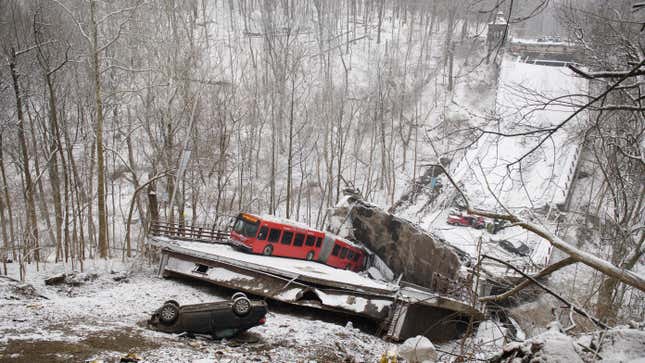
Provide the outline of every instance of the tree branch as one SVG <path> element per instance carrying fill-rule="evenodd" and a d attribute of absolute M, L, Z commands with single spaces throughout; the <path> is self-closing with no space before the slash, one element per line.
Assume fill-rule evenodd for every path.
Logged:
<path fill-rule="evenodd" d="M 586 72 L 575 66 L 571 64 L 568 64 L 567 67 L 577 74 L 587 79 L 608 78 L 619 78 L 627 76 L 632 76 L 645 75 L 645 69 L 638 69 L 634 72 L 633 70 L 619 71 L 613 71 L 591 72 Z"/>
<path fill-rule="evenodd" d="M 552 290 L 530 276 L 526 274 L 511 264 L 507 262 L 488 255 L 482 255 L 482 259 L 486 258 L 495 261 L 504 265 L 512 269 L 541 288 L 554 297 L 574 310 L 575 312 L 588 318 L 598 326 L 604 329 L 608 329 L 608 326 L 582 309 L 578 307 L 564 298 L 559 295 Z"/>
<path fill-rule="evenodd" d="M 530 150 L 521 156 L 520 158 L 508 165 L 509 167 L 513 165 L 521 162 L 524 158 L 537 150 L 542 144 L 567 123 L 580 113 L 604 97 L 617 87 L 624 81 L 640 72 L 640 68 L 645 64 L 645 57 L 641 62 L 636 65 L 632 70 L 625 74 L 616 82 L 599 95 L 594 98 L 586 104 L 578 109 L 572 114 L 559 124 L 550 131 L 546 137 L 545 137 L 536 145 Z"/>
<path fill-rule="evenodd" d="M 503 293 L 496 295 L 492 295 L 480 297 L 479 300 L 481 302 L 498 302 L 506 299 L 517 293 L 523 289 L 529 286 L 533 281 L 529 279 L 525 279 L 517 285 L 511 289 Z M 573 264 L 577 262 L 574 258 L 569 257 L 548 266 L 540 271 L 536 274 L 531 277 L 534 279 L 538 279 L 548 275 L 566 266 Z"/>

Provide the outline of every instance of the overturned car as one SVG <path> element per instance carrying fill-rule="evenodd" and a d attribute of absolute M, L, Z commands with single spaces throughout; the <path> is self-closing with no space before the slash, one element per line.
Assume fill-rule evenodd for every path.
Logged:
<path fill-rule="evenodd" d="M 247 298 L 245 294 L 239 292 L 234 294 L 230 301 L 224 301 L 180 306 L 178 302 L 171 300 L 167 301 L 158 309 L 152 315 L 148 322 L 148 326 L 154 330 L 170 333 L 178 333 L 185 332 L 193 334 L 201 334 L 210 335 L 214 338 L 227 338 L 254 327 L 265 323 L 268 310 L 266 302 L 261 300 L 253 301 Z"/>

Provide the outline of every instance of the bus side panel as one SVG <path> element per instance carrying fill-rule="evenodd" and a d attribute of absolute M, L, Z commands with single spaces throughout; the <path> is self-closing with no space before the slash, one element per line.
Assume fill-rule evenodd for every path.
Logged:
<path fill-rule="evenodd" d="M 337 256 L 330 255 L 326 263 L 327 265 L 340 269 L 346 269 L 347 265 L 351 265 L 352 264 L 348 261 L 344 260 Z"/>
<path fill-rule="evenodd" d="M 264 248 L 267 243 L 269 243 L 266 239 L 265 237 L 265 240 L 258 240 L 257 238 L 253 238 L 252 241 L 252 250 L 251 252 L 255 254 L 262 254 Z M 258 234 L 257 232 L 256 237 L 258 236 L 262 227 L 270 227 L 267 223 L 262 221 L 258 229 Z"/>

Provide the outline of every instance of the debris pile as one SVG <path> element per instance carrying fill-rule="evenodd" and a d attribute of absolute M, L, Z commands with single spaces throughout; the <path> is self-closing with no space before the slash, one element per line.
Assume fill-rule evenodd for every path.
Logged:
<path fill-rule="evenodd" d="M 34 287 L 30 284 L 21 282 L 8 277 L 0 275 L 0 300 L 27 300 L 37 298 L 46 298 L 38 293 Z"/>
<path fill-rule="evenodd" d="M 82 285 L 87 282 L 93 281 L 98 278 L 98 274 L 94 273 L 60 273 L 44 279 L 45 285 L 52 286 L 63 284 L 76 287 Z"/>
<path fill-rule="evenodd" d="M 626 362 L 635 361 L 645 356 L 645 337 L 644 324 L 634 324 L 630 327 L 622 326 L 603 331 L 597 331 L 574 337 L 568 335 L 562 331 L 559 323 L 553 322 L 547 331 L 534 337 L 521 342 L 513 342 L 507 345 L 489 360 L 494 363 L 521 362 L 563 362 L 572 363 L 597 361 Z"/>
<path fill-rule="evenodd" d="M 97 273 L 75 272 L 71 273 L 61 273 L 53 275 L 44 279 L 45 285 L 50 286 L 66 285 L 74 288 L 95 280 L 99 277 Z M 127 272 L 119 271 L 110 271 L 111 279 L 116 282 L 123 282 L 127 284 L 129 275 Z"/>

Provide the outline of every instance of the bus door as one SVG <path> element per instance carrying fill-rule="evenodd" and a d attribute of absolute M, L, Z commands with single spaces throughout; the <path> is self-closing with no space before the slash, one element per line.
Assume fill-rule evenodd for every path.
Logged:
<path fill-rule="evenodd" d="M 334 239 L 326 235 L 325 234 L 321 248 L 318 259 L 318 261 L 325 263 L 326 263 L 328 258 L 332 251 L 335 241 Z"/>

